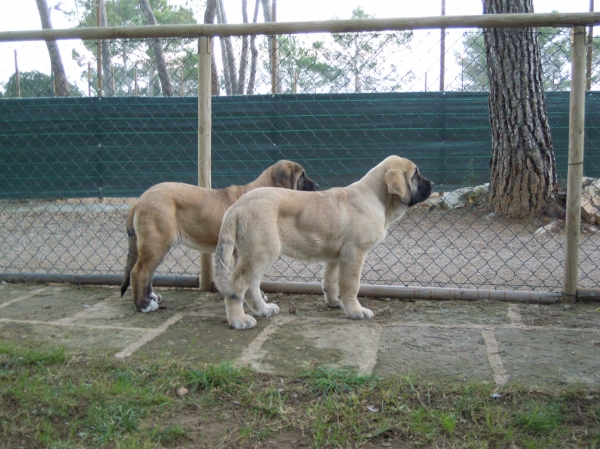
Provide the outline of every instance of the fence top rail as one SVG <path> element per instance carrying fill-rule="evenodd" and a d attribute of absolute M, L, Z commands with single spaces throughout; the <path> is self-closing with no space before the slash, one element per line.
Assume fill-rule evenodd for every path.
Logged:
<path fill-rule="evenodd" d="M 462 16 L 443 16 L 411 18 L 358 19 L 299 22 L 278 22 L 235 24 L 154 25 L 130 27 L 85 27 L 66 29 L 29 30 L 0 32 L 0 42 L 43 40 L 74 39 L 90 40 L 99 39 L 196 37 L 201 36 L 229 36 L 295 34 L 329 32 L 333 33 L 352 32 L 400 31 L 405 30 L 459 28 L 489 28 L 554 27 L 586 26 L 600 24 L 600 12 L 588 13 L 542 13 L 494 14 Z"/>

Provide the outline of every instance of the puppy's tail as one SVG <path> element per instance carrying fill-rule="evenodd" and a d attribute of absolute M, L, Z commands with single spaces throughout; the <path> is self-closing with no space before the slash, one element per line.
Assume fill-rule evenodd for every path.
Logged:
<path fill-rule="evenodd" d="M 230 209 L 224 216 L 215 255 L 215 284 L 220 293 L 229 297 L 234 297 L 235 293 L 229 281 L 229 268 L 231 260 L 235 247 L 237 228 L 237 217 L 234 211 Z"/>
<path fill-rule="evenodd" d="M 122 298 L 130 284 L 130 274 L 138 258 L 137 238 L 133 224 L 133 219 L 135 212 L 133 206 L 128 214 L 127 223 L 128 245 L 128 254 L 125 269 L 123 281 L 121 285 L 121 296 Z"/>

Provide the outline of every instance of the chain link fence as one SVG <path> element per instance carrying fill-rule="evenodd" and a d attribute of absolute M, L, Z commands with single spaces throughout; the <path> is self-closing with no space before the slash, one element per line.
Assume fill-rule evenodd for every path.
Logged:
<path fill-rule="evenodd" d="M 483 31 L 466 32 L 452 40 L 447 32 L 443 85 L 440 91 L 440 31 L 324 34 L 215 38 L 213 76 L 212 188 L 248 183 L 278 159 L 297 160 L 323 189 L 350 184 L 391 153 L 412 159 L 424 175 L 436 183 L 431 200 L 412 208 L 365 261 L 362 282 L 367 284 L 561 291 L 565 248 L 565 234 L 541 214 L 513 220 L 496 212 L 489 203 L 491 132 L 488 99 L 489 84 Z M 15 73 L 0 84 L 0 273 L 45 273 L 69 275 L 122 275 L 127 252 L 126 215 L 135 198 L 157 182 L 176 181 L 197 184 L 198 68 L 197 39 L 161 39 L 163 55 L 157 55 L 155 40 L 110 40 L 110 59 L 92 60 L 97 41 L 83 42 L 86 52 L 73 52 L 80 73 L 69 76 L 69 96 L 58 96 L 54 77 L 38 71 Z M 598 40 L 591 42 L 590 90 L 586 97 L 586 127 L 583 210 L 579 286 L 595 289 L 600 282 L 600 214 L 599 120 L 600 96 L 595 90 L 600 72 Z M 555 158 L 558 192 L 565 190 L 567 171 L 570 71 L 570 29 L 541 28 L 536 30 L 540 44 L 545 96 Z M 282 258 L 272 267 L 267 280 L 319 282 L 321 266 Z M 198 276 L 199 253 L 179 246 L 171 251 L 157 271 L 158 275 Z"/>

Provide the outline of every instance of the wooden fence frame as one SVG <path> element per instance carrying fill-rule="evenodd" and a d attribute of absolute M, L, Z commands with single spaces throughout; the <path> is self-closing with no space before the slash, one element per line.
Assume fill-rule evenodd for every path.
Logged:
<path fill-rule="evenodd" d="M 327 32 L 331 33 L 348 32 L 397 31 L 403 30 L 463 28 L 509 28 L 551 26 L 558 27 L 573 27 L 572 51 L 568 177 L 565 262 L 562 296 L 549 292 L 529 292 L 537 295 L 526 295 L 530 301 L 536 296 L 543 296 L 547 302 L 574 302 L 577 298 L 578 267 L 580 232 L 581 199 L 584 145 L 586 51 L 586 26 L 600 24 L 600 13 L 503 14 L 468 16 L 444 16 L 413 18 L 342 20 L 306 22 L 276 22 L 244 24 L 157 25 L 132 27 L 102 27 L 0 32 L 0 42 L 42 40 L 77 39 L 88 40 L 130 38 L 155 38 L 198 37 L 199 51 L 198 118 L 198 166 L 199 185 L 210 188 L 211 160 L 211 97 L 210 38 L 216 36 L 270 35 Z M 362 286 L 361 290 L 388 296 L 400 295 L 408 292 L 412 297 L 433 298 L 433 289 L 427 288 L 385 286 L 381 289 L 374 286 Z M 500 294 L 517 299 L 519 292 L 507 292 L 472 289 L 443 289 L 445 297 L 477 299 L 494 297 Z M 210 255 L 203 255 L 201 261 L 201 289 L 206 291 L 212 290 L 212 272 Z M 286 283 L 265 283 L 264 290 L 287 291 Z M 314 293 L 315 285 L 306 285 L 305 293 Z M 586 289 L 587 295 L 593 298 L 599 296 L 596 292 Z M 298 286 L 290 286 L 298 294 Z"/>

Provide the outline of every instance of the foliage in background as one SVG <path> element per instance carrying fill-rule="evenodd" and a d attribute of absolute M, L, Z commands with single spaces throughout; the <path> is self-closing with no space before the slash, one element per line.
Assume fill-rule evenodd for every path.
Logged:
<path fill-rule="evenodd" d="M 0 97 L 7 98 L 15 98 L 18 96 L 25 98 L 55 97 L 55 90 L 53 86 L 53 77 L 35 70 L 30 72 L 19 72 L 19 96 L 17 92 L 17 78 L 16 74 L 11 75 L 7 82 L 0 84 L 1 91 Z M 70 96 L 77 97 L 82 97 L 82 92 L 74 85 L 68 82 Z"/>
<path fill-rule="evenodd" d="M 570 29 L 547 27 L 539 27 L 538 32 L 542 62 L 542 66 L 545 91 L 564 91 L 570 89 L 571 54 Z M 482 31 L 465 32 L 462 43 L 464 48 L 462 53 L 455 51 L 454 56 L 461 69 L 461 77 L 459 90 L 477 92 L 489 90 L 484 38 Z M 595 37 L 592 42 L 593 53 L 592 68 L 592 86 L 600 80 L 600 53 L 598 49 L 600 45 L 600 37 Z"/>
<path fill-rule="evenodd" d="M 403 51 L 410 50 L 410 43 L 414 34 L 410 31 L 385 33 L 339 33 L 325 36 L 323 40 L 312 40 L 295 36 L 278 36 L 279 57 L 280 93 L 349 93 L 372 92 L 391 92 L 398 91 L 414 79 L 414 75 L 411 70 L 403 71 L 399 66 L 403 61 L 397 57 Z M 353 10 L 351 19 L 367 19 L 376 17 L 366 13 L 360 6 Z M 267 76 L 270 62 L 264 59 L 262 67 L 263 77 Z M 261 54 L 265 54 L 268 50 L 265 42 L 261 48 Z"/>
<path fill-rule="evenodd" d="M 135 85 L 135 67 L 137 67 L 138 96 L 160 96 L 160 86 L 155 66 L 155 57 L 150 40 L 133 40 L 118 39 L 109 41 L 113 58 L 115 96 L 133 95 Z M 164 39 L 164 52 L 167 59 L 169 72 L 173 78 L 177 95 L 182 92 L 196 94 L 195 88 L 197 84 L 197 45 L 195 39 Z M 146 20 L 140 8 L 138 0 L 106 0 L 107 21 L 109 26 L 139 26 L 146 25 Z M 158 24 L 187 24 L 196 23 L 192 9 L 170 4 L 165 0 L 149 0 Z M 76 10 L 72 13 L 80 27 L 96 27 L 96 0 L 76 0 Z M 73 58 L 84 69 L 81 73 L 81 80 L 88 80 L 87 61 L 93 59 L 91 66 L 91 80 L 97 80 L 95 56 L 97 49 L 95 41 L 83 41 L 92 57 L 73 52 Z M 97 83 L 92 82 L 93 95 L 97 95 Z"/>

